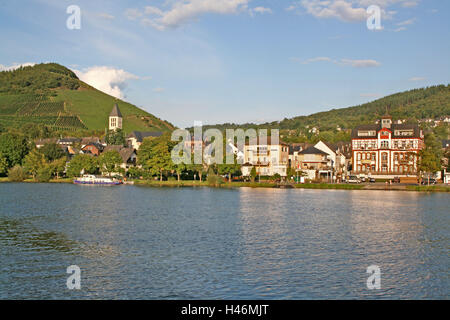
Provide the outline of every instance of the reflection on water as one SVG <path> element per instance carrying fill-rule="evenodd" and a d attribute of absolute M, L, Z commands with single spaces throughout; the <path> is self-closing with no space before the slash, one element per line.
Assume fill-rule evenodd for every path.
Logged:
<path fill-rule="evenodd" d="M 199 188 L 165 189 L 125 186 L 114 188 L 97 188 L 69 185 L 1 184 L 0 189 L 0 250 L 2 257 L 0 268 L 0 299 L 22 298 L 157 299 L 265 299 L 370 298 L 448 298 L 449 278 L 449 222 L 448 211 L 450 200 L 448 194 L 429 194 L 402 192 L 364 191 L 251 189 L 229 190 Z M 382 273 L 382 290 L 369 292 L 366 287 L 366 267 L 374 264 L 380 266 Z M 82 291 L 66 290 L 66 268 L 74 264 L 82 268 Z"/>

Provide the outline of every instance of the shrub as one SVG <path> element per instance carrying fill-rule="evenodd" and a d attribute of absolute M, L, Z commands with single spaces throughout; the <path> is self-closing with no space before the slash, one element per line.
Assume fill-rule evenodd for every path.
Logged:
<path fill-rule="evenodd" d="M 209 174 L 207 178 L 207 182 L 209 186 L 219 186 L 224 183 L 223 178 L 217 175 L 213 175 Z"/>
<path fill-rule="evenodd" d="M 22 166 L 16 165 L 15 167 L 11 168 L 8 172 L 8 177 L 9 181 L 14 182 L 20 182 L 24 181 L 26 177 L 26 173 Z"/>
<path fill-rule="evenodd" d="M 52 176 L 52 171 L 50 167 L 51 166 L 46 166 L 39 168 L 36 175 L 36 178 L 38 182 L 49 182 Z"/>

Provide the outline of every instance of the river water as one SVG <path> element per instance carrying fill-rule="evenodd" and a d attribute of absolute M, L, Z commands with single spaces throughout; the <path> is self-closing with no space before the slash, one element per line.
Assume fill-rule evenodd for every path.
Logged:
<path fill-rule="evenodd" d="M 63 184 L 0 184 L 0 299 L 408 299 L 449 299 L 449 218 L 450 198 L 449 194 L 385 191 L 295 190 L 263 189 L 163 188 L 130 186 L 98 187 Z M 67 268 L 75 264 L 81 268 L 81 290 L 69 290 L 66 285 Z M 381 269 L 381 289 L 369 290 L 366 283 L 369 276 L 366 269 L 374 264 Z"/>

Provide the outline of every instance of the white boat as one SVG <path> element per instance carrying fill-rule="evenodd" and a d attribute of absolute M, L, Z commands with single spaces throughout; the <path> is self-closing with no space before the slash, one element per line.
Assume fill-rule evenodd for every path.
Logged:
<path fill-rule="evenodd" d="M 114 179 L 103 177 L 98 177 L 94 175 L 84 175 L 81 177 L 79 177 L 74 180 L 75 185 L 76 184 L 91 185 L 118 185 L 122 184 L 122 181 L 121 181 Z"/>

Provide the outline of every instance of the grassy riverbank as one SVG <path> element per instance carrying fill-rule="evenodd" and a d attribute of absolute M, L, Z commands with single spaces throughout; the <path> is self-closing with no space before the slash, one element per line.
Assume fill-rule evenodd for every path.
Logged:
<path fill-rule="evenodd" d="M 432 192 L 450 192 L 450 186 L 406 186 L 406 189 L 409 191 Z"/>
<path fill-rule="evenodd" d="M 52 179 L 47 183 L 73 183 L 73 179 L 71 178 L 63 178 L 59 179 Z M 8 183 L 13 181 L 9 181 L 8 177 L 0 177 L 0 183 Z M 26 183 L 41 183 L 37 181 L 32 179 L 25 179 L 25 180 L 21 182 Z"/>
<path fill-rule="evenodd" d="M 273 188 L 277 187 L 277 183 L 261 182 L 263 183 L 241 182 L 233 182 L 231 183 L 225 182 L 219 185 L 211 185 L 206 181 L 191 181 L 185 180 L 179 181 L 167 181 L 145 180 L 134 180 L 135 185 L 151 186 L 170 187 L 209 187 L 232 188 L 246 187 L 257 188 Z"/>
<path fill-rule="evenodd" d="M 284 188 L 307 189 L 321 189 L 344 190 L 365 190 L 398 191 L 434 192 L 450 192 L 450 186 L 441 185 L 437 186 L 393 185 L 389 186 L 382 184 L 328 184 L 324 183 L 318 184 L 311 183 L 290 185 L 280 185 L 274 182 L 231 182 L 233 183 L 224 182 L 218 185 L 212 185 L 205 181 L 188 181 L 190 180 L 175 181 L 141 180 L 131 180 L 136 185 L 142 186 L 163 187 L 204 187 L 227 188 L 240 188 L 244 187 L 251 188 Z M 65 178 L 63 179 L 53 179 L 48 182 L 50 183 L 73 183 L 73 179 L 69 178 Z M 6 183 L 10 182 L 7 177 L 0 177 L 0 183 Z M 32 179 L 26 179 L 23 183 L 40 183 Z"/>

